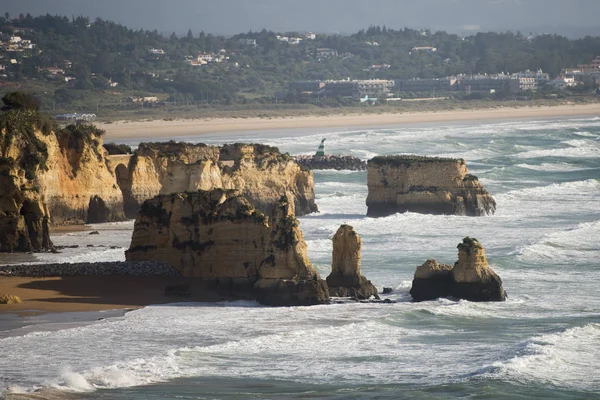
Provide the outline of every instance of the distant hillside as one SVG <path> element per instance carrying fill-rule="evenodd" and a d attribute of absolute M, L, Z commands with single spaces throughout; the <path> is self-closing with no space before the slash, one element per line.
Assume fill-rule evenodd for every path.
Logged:
<path fill-rule="evenodd" d="M 481 33 L 466 37 L 440 32 L 409 29 L 396 30 L 375 26 L 351 35 L 310 35 L 303 32 L 278 33 L 267 31 L 243 33 L 228 37 L 202 33 L 165 36 L 155 31 L 133 30 L 115 23 L 99 19 L 92 21 L 84 17 L 70 18 L 50 15 L 35 17 L 27 16 L 17 19 L 0 18 L 1 41 L 0 84 L 12 91 L 21 82 L 33 79 L 44 86 L 45 106 L 74 104 L 91 90 L 114 96 L 120 102 L 200 102 L 211 104 L 270 102 L 275 92 L 287 89 L 290 82 L 298 80 L 353 79 L 391 79 L 428 78 L 459 74 L 511 72 L 542 69 L 554 76 L 564 69 L 587 63 L 600 53 L 600 37 L 590 37 L 574 40 L 555 35 L 527 37 L 518 33 Z"/>

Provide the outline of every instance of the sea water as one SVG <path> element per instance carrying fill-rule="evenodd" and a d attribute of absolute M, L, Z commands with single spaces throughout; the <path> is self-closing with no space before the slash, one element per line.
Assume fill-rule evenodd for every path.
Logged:
<path fill-rule="evenodd" d="M 574 118 L 502 122 L 412 126 L 349 130 L 227 136 L 226 141 L 253 141 L 274 145 L 291 154 L 311 154 L 323 137 L 329 153 L 359 156 L 364 159 L 387 154 L 412 154 L 465 158 L 469 169 L 497 200 L 497 214 L 485 217 L 440 216 L 405 213 L 375 219 L 366 217 L 366 172 L 315 171 L 315 191 L 320 212 L 300 218 L 311 261 L 324 277 L 331 269 L 332 236 L 341 223 L 351 224 L 363 239 L 361 272 L 379 288 L 392 287 L 391 304 L 346 302 L 312 307 L 268 308 L 252 302 L 229 302 L 213 304 L 174 304 L 149 307 L 75 328 L 33 331 L 0 339 L 0 389 L 7 393 L 25 393 L 40 389 L 46 398 L 121 399 L 402 399 L 476 398 L 481 399 L 565 399 L 600 398 L 600 118 Z M 457 245 L 466 236 L 476 237 L 485 247 L 489 263 L 502 278 L 509 297 L 502 304 L 443 300 L 412 303 L 408 293 L 415 268 L 431 257 L 450 265 L 457 260 Z M 132 222 L 93 226 L 101 235 L 91 236 L 84 231 L 54 236 L 55 244 L 84 246 L 57 254 L 36 255 L 36 262 L 122 260 L 131 236 Z M 218 137 L 177 138 L 182 140 L 223 143 Z"/>

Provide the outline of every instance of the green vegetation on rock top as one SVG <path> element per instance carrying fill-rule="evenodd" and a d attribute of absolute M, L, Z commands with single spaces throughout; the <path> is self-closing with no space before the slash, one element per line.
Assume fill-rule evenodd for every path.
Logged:
<path fill-rule="evenodd" d="M 419 163 L 423 164 L 426 163 L 457 162 L 464 165 L 466 160 L 457 158 L 430 157 L 426 156 L 410 155 L 389 155 L 387 156 L 376 156 L 368 161 L 368 166 L 403 166 L 410 167 L 412 164 Z"/>

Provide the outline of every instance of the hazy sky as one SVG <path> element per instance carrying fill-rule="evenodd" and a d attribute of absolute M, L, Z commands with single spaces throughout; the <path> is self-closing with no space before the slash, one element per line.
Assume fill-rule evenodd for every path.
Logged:
<path fill-rule="evenodd" d="M 456 32 L 464 29 L 493 30 L 515 30 L 577 35 L 590 33 L 600 35 L 600 0 L 0 0 L 0 13 L 9 12 L 13 17 L 21 13 L 40 14 L 81 15 L 112 20 L 133 28 L 156 29 L 162 32 L 186 33 L 189 27 L 195 34 L 202 30 L 211 33 L 230 34 L 265 28 L 276 31 L 304 31 L 352 33 L 372 25 L 384 25 L 398 29 L 402 27 L 440 29 Z"/>

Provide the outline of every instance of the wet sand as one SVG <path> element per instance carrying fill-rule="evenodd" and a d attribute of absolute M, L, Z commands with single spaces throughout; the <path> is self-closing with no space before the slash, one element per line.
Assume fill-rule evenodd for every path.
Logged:
<path fill-rule="evenodd" d="M 37 277 L 0 277 L 0 294 L 9 294 L 19 296 L 24 303 L 16 304 L 0 305 L 0 313 L 10 313 L 23 316 L 31 315 L 41 312 L 74 312 L 122 309 L 134 309 L 153 304 L 162 304 L 183 301 L 219 301 L 228 299 L 213 292 L 197 290 L 192 297 L 182 297 L 165 296 L 164 291 L 166 286 L 194 282 L 194 278 L 155 276 L 70 276 L 41 278 Z"/>
<path fill-rule="evenodd" d="M 233 133 L 297 129 L 322 128 L 374 127 L 407 124 L 495 120 L 556 117 L 600 116 L 600 103 L 596 104 L 506 108 L 427 112 L 395 113 L 344 115 L 292 117 L 271 118 L 243 118 L 187 119 L 168 121 L 161 120 L 143 121 L 121 121 L 109 124 L 97 123 L 98 127 L 106 131 L 104 141 L 131 139 L 163 138 L 220 133 L 224 134 Z"/>

